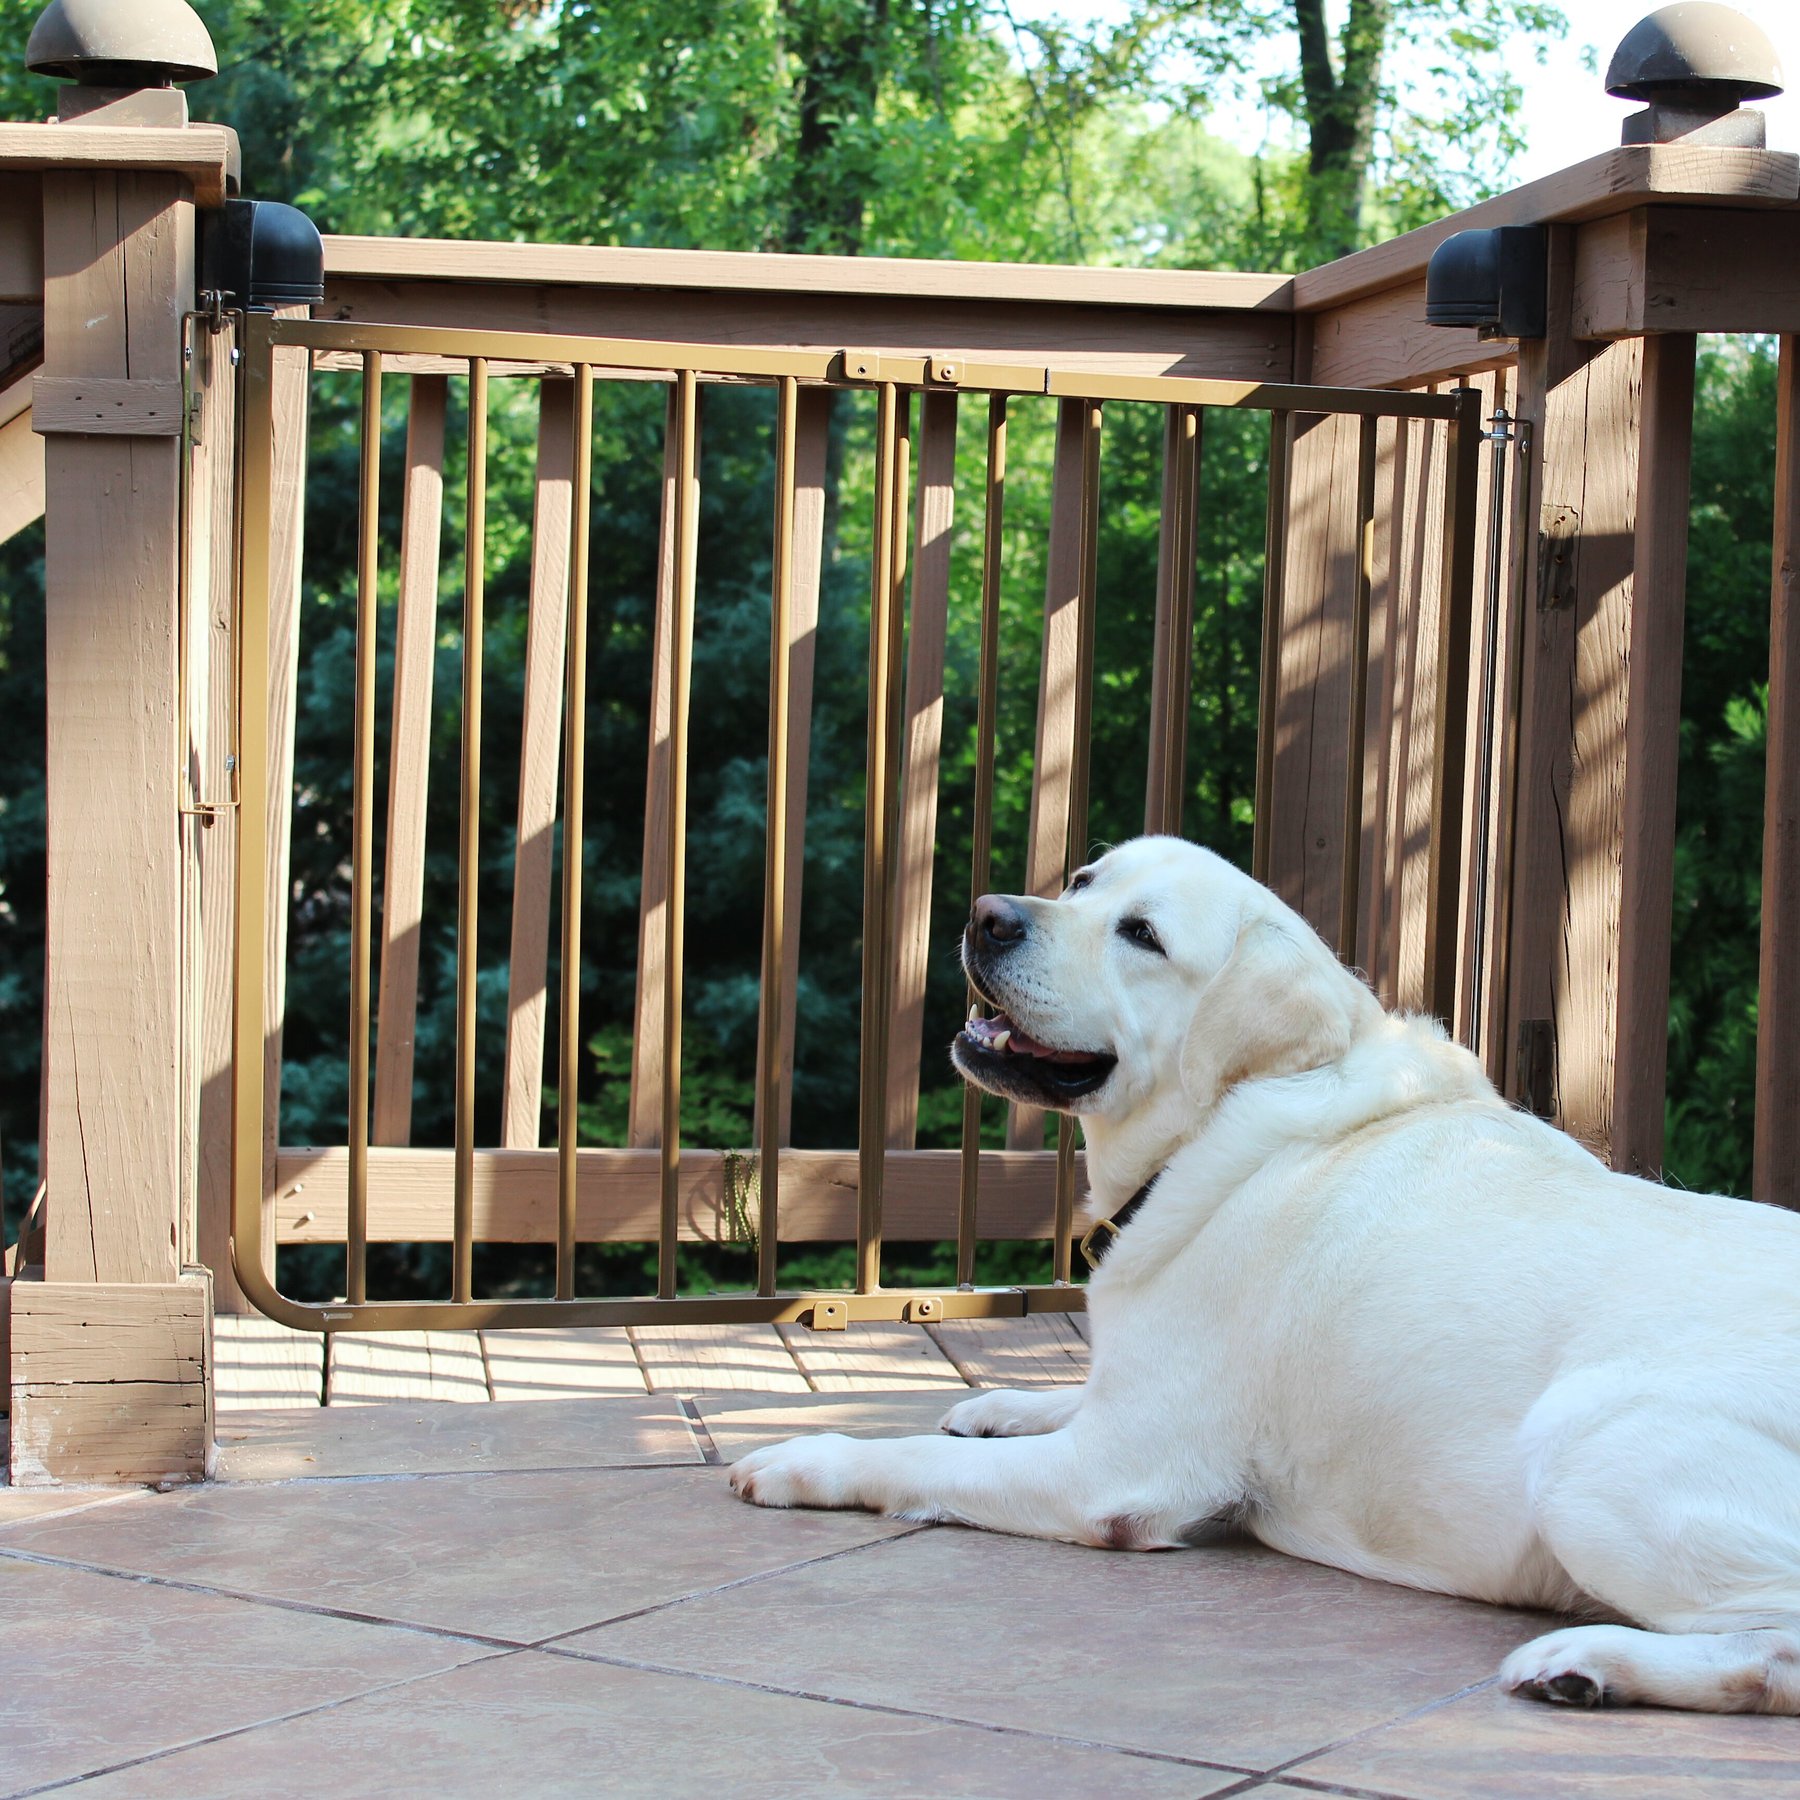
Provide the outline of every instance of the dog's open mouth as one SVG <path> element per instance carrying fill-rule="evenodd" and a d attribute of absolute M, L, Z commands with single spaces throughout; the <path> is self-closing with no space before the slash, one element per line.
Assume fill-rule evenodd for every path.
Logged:
<path fill-rule="evenodd" d="M 953 1047 L 953 1059 L 964 1074 L 993 1091 L 1054 1105 L 1090 1094 L 1103 1084 L 1117 1064 L 1117 1056 L 1105 1051 L 1058 1048 L 1039 1041 L 1017 1027 L 1004 1011 L 984 1018 L 979 1007 L 973 1009 Z"/>

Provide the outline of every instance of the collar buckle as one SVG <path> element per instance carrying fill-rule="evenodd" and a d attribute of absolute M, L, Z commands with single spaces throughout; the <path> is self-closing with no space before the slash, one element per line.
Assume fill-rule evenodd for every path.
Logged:
<path fill-rule="evenodd" d="M 1095 1222 L 1080 1240 L 1080 1250 L 1091 1271 L 1100 1267 L 1104 1256 L 1121 1232 L 1121 1227 L 1113 1218 L 1104 1218 Z M 1100 1242 L 1102 1233 L 1108 1235 Z"/>

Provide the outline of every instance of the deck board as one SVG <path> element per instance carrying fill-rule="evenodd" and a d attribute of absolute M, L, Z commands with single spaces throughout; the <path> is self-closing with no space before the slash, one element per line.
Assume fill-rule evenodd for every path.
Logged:
<path fill-rule="evenodd" d="M 947 1320 L 928 1329 L 970 1387 L 1038 1389 L 1072 1385 L 1087 1379 L 1089 1348 L 1066 1314 L 1046 1313 L 1014 1319 L 977 1319 Z"/>
<path fill-rule="evenodd" d="M 921 1326 L 902 1322 L 869 1321 L 852 1324 L 842 1331 L 816 1331 L 804 1326 L 788 1325 L 777 1328 L 803 1374 L 818 1391 L 874 1391 L 941 1387 L 962 1390 L 967 1384 L 940 1347 Z"/>
<path fill-rule="evenodd" d="M 216 1327 L 217 1398 L 221 1411 L 391 1402 L 519 1400 L 618 1396 L 645 1392 L 730 1393 L 868 1392 L 1000 1386 L 1038 1389 L 1080 1382 L 1088 1372 L 1087 1321 L 1078 1315 L 1046 1314 L 1013 1319 L 955 1320 L 931 1327 L 869 1320 L 841 1332 L 815 1332 L 799 1326 L 663 1325 L 630 1328 L 551 1328 L 483 1332 L 341 1333 L 332 1337 L 328 1369 L 323 1339 L 261 1318 L 219 1317 Z"/>
<path fill-rule="evenodd" d="M 215 1401 L 219 1410 L 315 1408 L 321 1404 L 324 1384 L 324 1340 L 316 1333 L 299 1332 L 263 1317 L 220 1314 L 214 1320 Z"/>
<path fill-rule="evenodd" d="M 486 1403 L 490 1395 L 478 1336 L 475 1332 L 428 1331 L 333 1335 L 330 1340 L 327 1391 L 327 1404 L 364 1404 L 397 1400 Z"/>
<path fill-rule="evenodd" d="M 813 1391 L 812 1386 L 774 1325 L 684 1324 L 632 1327 L 631 1334 L 652 1390 L 693 1392 L 746 1391 L 793 1393 Z"/>
<path fill-rule="evenodd" d="M 496 1401 L 565 1398 L 645 1393 L 648 1383 L 625 1328 L 522 1329 L 487 1331 L 481 1334 L 492 1396 Z"/>

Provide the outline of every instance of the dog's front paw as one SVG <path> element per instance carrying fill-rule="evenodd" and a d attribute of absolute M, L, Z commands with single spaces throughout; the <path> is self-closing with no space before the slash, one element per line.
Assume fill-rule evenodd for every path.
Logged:
<path fill-rule="evenodd" d="M 1075 1415 L 1080 1390 L 1022 1391 L 998 1389 L 977 1393 L 953 1406 L 940 1422 L 940 1430 L 952 1436 L 978 1438 L 1015 1437 L 1044 1434 L 1065 1427 Z"/>
<path fill-rule="evenodd" d="M 1544 1635 L 1513 1652 L 1500 1669 L 1503 1689 L 1551 1704 L 1590 1708 L 1629 1699 L 1630 1639 L 1638 1634 L 1614 1627 L 1571 1627 Z"/>
<path fill-rule="evenodd" d="M 856 1495 L 852 1464 L 857 1441 L 840 1434 L 822 1434 L 766 1446 L 750 1452 L 733 1466 L 730 1477 L 731 1490 L 747 1502 L 767 1507 L 852 1508 L 864 1503 Z"/>
<path fill-rule="evenodd" d="M 940 1430 L 954 1436 L 979 1438 L 1030 1435 L 1043 1430 L 1018 1403 L 1025 1396 L 1008 1390 L 991 1390 L 975 1394 L 953 1406 L 940 1422 Z"/>

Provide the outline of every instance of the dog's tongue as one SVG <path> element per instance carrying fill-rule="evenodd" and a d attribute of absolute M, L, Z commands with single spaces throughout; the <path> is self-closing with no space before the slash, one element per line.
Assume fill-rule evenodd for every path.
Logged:
<path fill-rule="evenodd" d="M 1011 1054 L 1029 1056 L 1061 1063 L 1091 1060 L 1081 1052 L 1055 1050 L 1039 1042 L 1017 1028 L 1006 1015 L 1000 1014 L 991 1019 L 975 1018 L 965 1025 L 965 1033 L 976 1041 L 989 1045 L 1002 1033 L 1010 1034 L 1006 1049 Z"/>

